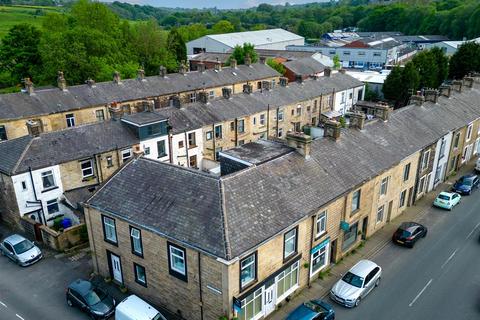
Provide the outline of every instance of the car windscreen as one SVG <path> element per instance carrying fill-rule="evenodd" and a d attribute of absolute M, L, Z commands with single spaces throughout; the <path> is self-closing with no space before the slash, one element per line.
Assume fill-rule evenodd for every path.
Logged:
<path fill-rule="evenodd" d="M 92 306 L 100 302 L 104 299 L 106 295 L 103 291 L 96 288 L 91 291 L 88 292 L 84 297 L 85 300 L 89 306 Z"/>
<path fill-rule="evenodd" d="M 322 306 L 317 303 L 316 303 L 313 301 L 308 301 L 303 304 L 305 307 L 317 313 L 323 313 L 327 311 L 322 307 Z"/>
<path fill-rule="evenodd" d="M 343 276 L 342 280 L 347 283 L 353 286 L 360 288 L 362 287 L 364 279 L 350 272 L 348 272 Z"/>
<path fill-rule="evenodd" d="M 401 229 L 398 229 L 397 232 L 397 236 L 402 237 L 400 238 L 405 238 L 410 237 L 412 233 L 410 231 Z"/>
<path fill-rule="evenodd" d="M 469 179 L 464 179 L 462 183 L 464 185 L 468 186 L 472 186 L 473 182 L 473 180 Z"/>
<path fill-rule="evenodd" d="M 165 318 L 159 313 L 151 320 L 165 320 Z"/>
<path fill-rule="evenodd" d="M 24 240 L 14 245 L 14 249 L 16 254 L 21 254 L 29 250 L 34 247 L 34 244 L 28 240 Z"/>
<path fill-rule="evenodd" d="M 439 195 L 438 198 L 440 199 L 449 201 L 450 199 L 450 197 L 445 195 Z"/>

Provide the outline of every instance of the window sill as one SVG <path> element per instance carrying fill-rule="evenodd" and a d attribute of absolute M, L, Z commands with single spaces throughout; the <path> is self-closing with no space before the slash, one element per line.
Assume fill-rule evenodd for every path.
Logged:
<path fill-rule="evenodd" d="M 360 210 L 360 208 L 358 208 L 354 210 L 352 212 L 351 210 L 350 217 L 351 217 L 357 214 Z"/>
<path fill-rule="evenodd" d="M 52 187 L 42 190 L 41 193 L 43 193 L 48 192 L 59 188 L 58 186 L 54 186 L 56 187 Z"/>
<path fill-rule="evenodd" d="M 258 283 L 258 279 L 257 278 L 248 283 L 244 286 L 241 286 L 240 284 L 240 293 L 246 291 L 246 290 L 251 288 L 252 287 L 257 283 Z"/>
<path fill-rule="evenodd" d="M 196 145 L 189 145 L 188 148 L 189 150 L 192 149 L 196 148 L 198 146 Z"/>
<path fill-rule="evenodd" d="M 132 250 L 132 254 L 139 257 L 143 259 L 144 258 L 143 253 L 140 253 L 133 251 Z"/>
<path fill-rule="evenodd" d="M 135 279 L 135 282 L 140 285 L 146 288 L 147 288 L 147 284 L 142 282 L 137 279 Z"/>
<path fill-rule="evenodd" d="M 93 176 L 84 177 L 82 178 L 82 182 L 92 181 L 92 180 L 96 179 L 96 176 L 92 175 Z"/>
<path fill-rule="evenodd" d="M 327 232 L 325 231 L 321 232 L 323 233 L 317 234 L 315 236 L 314 241 L 318 241 L 319 240 L 326 235 L 327 235 Z"/>
<path fill-rule="evenodd" d="M 118 242 L 115 242 L 106 238 L 104 238 L 104 241 L 108 243 L 117 247 L 118 247 Z"/>
<path fill-rule="evenodd" d="M 293 259 L 294 258 L 298 256 L 298 252 L 296 251 L 294 252 L 292 252 L 289 256 L 285 257 L 283 257 L 283 264 L 287 263 Z"/>
<path fill-rule="evenodd" d="M 160 155 L 156 158 L 158 159 L 162 158 L 167 157 L 167 154 L 163 154 L 165 155 Z"/>

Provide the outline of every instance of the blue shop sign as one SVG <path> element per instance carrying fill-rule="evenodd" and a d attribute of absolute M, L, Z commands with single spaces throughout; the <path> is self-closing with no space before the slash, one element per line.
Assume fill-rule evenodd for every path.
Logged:
<path fill-rule="evenodd" d="M 316 253 L 317 252 L 326 246 L 327 246 L 330 241 L 330 238 L 328 238 L 326 239 L 314 247 L 312 248 L 311 253 L 312 254 Z"/>
<path fill-rule="evenodd" d="M 350 227 L 349 223 L 345 222 L 346 221 L 342 221 L 341 220 L 340 225 L 341 230 L 345 231 L 349 231 Z"/>

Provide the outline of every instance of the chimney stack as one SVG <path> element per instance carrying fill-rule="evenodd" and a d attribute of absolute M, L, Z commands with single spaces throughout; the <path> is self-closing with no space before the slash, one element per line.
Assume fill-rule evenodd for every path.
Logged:
<path fill-rule="evenodd" d="M 470 76 L 465 76 L 467 77 L 464 77 L 463 81 L 466 87 L 471 88 L 473 88 L 474 80 L 474 78 Z"/>
<path fill-rule="evenodd" d="M 63 90 L 61 91 L 65 91 L 67 90 L 67 86 L 66 81 L 64 77 L 64 75 L 62 71 L 58 71 L 57 84 L 59 89 Z"/>
<path fill-rule="evenodd" d="M 271 82 L 269 81 L 262 81 L 261 85 L 262 87 L 262 91 L 264 90 L 268 90 L 267 91 L 271 89 Z"/>
<path fill-rule="evenodd" d="M 376 105 L 377 111 L 377 115 L 384 121 L 388 121 L 392 109 L 386 104 L 378 104 Z"/>
<path fill-rule="evenodd" d="M 226 99 L 230 99 L 232 94 L 232 90 L 231 88 L 223 87 L 222 90 L 222 96 Z"/>
<path fill-rule="evenodd" d="M 311 143 L 312 141 L 311 136 L 304 134 L 306 133 L 300 132 L 288 132 L 286 137 L 287 143 L 288 146 L 293 148 L 306 159 L 310 159 Z"/>
<path fill-rule="evenodd" d="M 324 74 L 326 77 L 330 77 L 331 75 L 331 68 L 327 67 L 324 69 Z"/>
<path fill-rule="evenodd" d="M 336 141 L 340 138 L 341 132 L 341 123 L 337 121 L 331 120 L 327 120 L 324 124 L 324 137 L 331 137 Z"/>
<path fill-rule="evenodd" d="M 122 117 L 123 113 L 121 106 L 119 106 L 115 103 L 112 103 L 112 105 L 108 107 L 111 119 L 115 121 L 120 119 Z"/>
<path fill-rule="evenodd" d="M 301 74 L 296 74 L 295 77 L 295 81 L 298 83 L 303 83 L 303 78 Z"/>
<path fill-rule="evenodd" d="M 141 81 L 146 81 L 145 78 L 145 71 L 143 69 L 139 69 L 138 71 L 137 69 L 137 79 Z"/>
<path fill-rule="evenodd" d="M 187 71 L 187 68 L 184 62 L 185 61 L 182 61 L 179 67 L 179 73 L 185 75 L 186 75 Z"/>
<path fill-rule="evenodd" d="M 422 106 L 425 99 L 424 100 L 424 96 L 421 95 L 418 91 L 416 95 L 412 95 L 409 102 L 410 104 L 414 104 L 418 106 Z"/>
<path fill-rule="evenodd" d="M 453 82 L 452 80 L 452 85 L 453 89 L 459 92 L 460 93 L 462 92 L 462 88 L 463 82 L 460 80 L 454 80 Z"/>
<path fill-rule="evenodd" d="M 162 64 L 159 68 L 159 76 L 163 77 L 164 79 L 167 75 L 167 70 Z"/>
<path fill-rule="evenodd" d="M 113 77 L 113 82 L 117 84 L 121 84 L 121 77 L 119 72 L 117 71 L 115 71 Z"/>
<path fill-rule="evenodd" d="M 26 92 L 30 95 L 34 95 L 35 94 L 34 89 L 33 83 L 30 78 L 24 78 L 24 83 Z"/>
<path fill-rule="evenodd" d="M 346 74 L 346 70 L 342 68 L 342 70 L 341 68 L 338 72 L 342 74 Z"/>
<path fill-rule="evenodd" d="M 205 72 L 206 68 L 205 64 L 202 62 L 201 62 L 197 64 L 197 70 L 202 73 Z"/>
<path fill-rule="evenodd" d="M 449 85 L 441 85 L 439 88 L 439 95 L 444 96 L 448 98 L 450 97 L 451 93 L 451 86 Z"/>
<path fill-rule="evenodd" d="M 217 63 L 216 61 L 214 67 L 217 72 L 222 70 L 222 63 L 217 61 Z"/>
<path fill-rule="evenodd" d="M 151 112 L 153 112 L 155 108 L 155 104 L 153 100 L 148 100 L 146 104 L 146 111 Z"/>
<path fill-rule="evenodd" d="M 364 112 L 360 111 L 353 111 L 349 113 L 350 117 L 350 127 L 360 129 L 358 130 L 362 130 L 364 128 L 366 116 Z"/>
<path fill-rule="evenodd" d="M 244 84 L 243 87 L 243 92 L 247 94 L 251 94 L 253 90 L 253 86 L 249 84 Z"/>
<path fill-rule="evenodd" d="M 172 104 L 173 106 L 177 108 L 181 108 L 181 101 L 179 96 L 177 95 L 176 95 L 171 98 Z"/>
<path fill-rule="evenodd" d="M 89 79 L 84 82 L 91 88 L 94 88 L 95 86 L 95 81 L 93 79 Z"/>
<path fill-rule="evenodd" d="M 244 61 L 245 65 L 250 66 L 252 64 L 250 55 L 248 54 L 247 53 L 244 59 Z"/>
<path fill-rule="evenodd" d="M 26 123 L 29 135 L 33 136 L 34 137 L 38 137 L 43 131 L 43 125 L 40 119 L 36 119 L 38 120 L 28 120 Z"/>
<path fill-rule="evenodd" d="M 259 58 L 259 61 L 260 63 L 265 65 L 266 63 L 266 57 L 262 56 Z"/>
<path fill-rule="evenodd" d="M 197 93 L 198 97 L 198 98 L 201 103 L 206 104 L 208 103 L 209 97 L 207 92 L 203 91 Z"/>
<path fill-rule="evenodd" d="M 231 60 L 230 58 L 230 65 L 232 69 L 237 69 L 237 60 L 232 58 Z"/>
<path fill-rule="evenodd" d="M 424 97 L 425 101 L 430 101 L 436 104 L 438 100 L 438 98 L 439 92 L 436 90 L 431 88 L 427 88 L 424 92 Z"/>
<path fill-rule="evenodd" d="M 279 82 L 280 86 L 285 87 L 289 86 L 288 85 L 288 78 L 284 77 L 280 77 L 279 80 Z"/>

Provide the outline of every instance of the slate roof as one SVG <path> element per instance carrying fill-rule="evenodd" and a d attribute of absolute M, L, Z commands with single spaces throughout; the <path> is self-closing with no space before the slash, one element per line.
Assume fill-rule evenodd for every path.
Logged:
<path fill-rule="evenodd" d="M 46 133 L 42 134 L 38 137 L 27 136 L 10 140 L 0 143 L 0 171 L 9 175 L 14 175 L 28 171 L 30 167 L 33 170 L 66 162 L 91 157 L 96 154 L 118 149 L 125 148 L 139 143 L 138 139 L 132 131 L 118 121 L 106 121 L 93 124 L 69 128 L 64 130 Z"/>
<path fill-rule="evenodd" d="M 259 165 L 222 177 L 208 177 L 203 173 L 143 159 L 138 159 L 128 165 L 89 200 L 90 205 L 102 211 L 110 212 L 216 256 L 227 259 L 236 257 L 289 228 L 323 206 L 394 166 L 404 159 L 436 141 L 449 132 L 463 126 L 480 117 L 480 90 L 474 89 L 454 94 L 448 99 L 440 96 L 438 104 L 428 102 L 422 107 L 411 105 L 393 112 L 388 122 L 378 120 L 368 123 L 362 131 L 354 129 L 343 131 L 340 140 L 326 139 L 313 140 L 311 148 L 311 156 L 308 160 L 293 151 Z M 158 180 L 155 175 L 162 175 Z"/>
<path fill-rule="evenodd" d="M 283 63 L 286 68 L 290 70 L 297 75 L 311 75 L 319 73 L 324 71 L 325 67 L 322 63 L 319 62 L 315 59 L 311 57 L 309 57 L 296 60 L 290 61 Z"/>
<path fill-rule="evenodd" d="M 220 151 L 220 156 L 226 155 L 253 164 L 257 165 L 264 162 L 269 161 L 288 153 L 295 149 L 289 147 L 283 143 L 269 140 L 258 140 L 258 141 L 249 143 L 224 151 Z"/>
<path fill-rule="evenodd" d="M 303 37 L 288 31 L 280 28 L 275 29 L 252 31 L 209 35 L 204 36 L 210 38 L 229 46 L 229 47 L 233 48 L 238 45 L 242 45 L 245 43 L 249 43 L 255 46 L 269 44 L 294 40 L 301 40 L 305 38 Z"/>
<path fill-rule="evenodd" d="M 294 51 L 282 50 L 260 49 L 255 49 L 255 50 L 259 56 L 277 58 L 275 57 L 283 58 L 289 60 L 295 60 L 308 57 L 311 57 L 314 53 L 306 51 Z M 226 63 L 231 54 L 231 53 L 202 52 L 198 54 L 194 55 L 189 59 L 192 61 L 196 61 L 217 62 Z"/>
<path fill-rule="evenodd" d="M 0 94 L 0 119 L 4 120 L 11 119 L 18 119 L 79 109 L 108 104 L 108 103 L 134 100 L 206 88 L 217 87 L 234 83 L 257 80 L 281 75 L 266 64 L 257 63 L 250 66 L 240 65 L 234 71 L 230 68 L 224 68 L 220 71 L 208 70 L 202 73 L 196 71 L 190 72 L 185 75 L 178 73 L 168 74 L 166 78 L 158 76 L 145 77 L 145 80 L 131 79 L 122 80 L 121 84 L 117 84 L 112 81 L 98 83 L 94 86 L 84 85 L 69 86 L 67 92 L 56 88 L 35 91 L 35 95 L 29 95 L 25 93 Z"/>
<path fill-rule="evenodd" d="M 143 113 L 137 113 L 122 117 L 133 123 L 143 123 L 144 118 L 148 118 L 152 121 L 165 119 L 168 118 L 173 134 L 200 128 L 206 125 L 217 123 L 245 116 L 294 103 L 307 100 L 320 95 L 343 90 L 364 85 L 363 83 L 350 76 L 340 73 L 336 73 L 329 77 L 321 77 L 317 80 L 307 80 L 300 84 L 295 82 L 290 83 L 287 87 L 277 86 L 271 90 L 261 92 L 257 91 L 251 94 L 238 93 L 234 95 L 228 100 L 221 97 L 211 100 L 206 104 L 199 102 L 184 105 L 182 108 L 172 107 L 157 109 L 149 115 L 143 115 Z"/>

